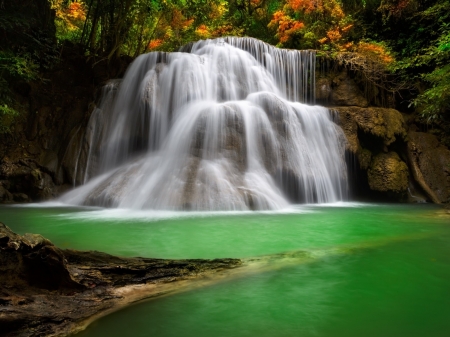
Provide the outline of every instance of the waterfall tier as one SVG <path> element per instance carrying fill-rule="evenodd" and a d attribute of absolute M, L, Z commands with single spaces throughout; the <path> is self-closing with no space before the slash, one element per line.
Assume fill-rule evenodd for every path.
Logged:
<path fill-rule="evenodd" d="M 312 102 L 314 98 L 314 80 L 315 54 L 311 51 L 299 51 L 278 49 L 252 38 L 226 38 L 196 42 L 175 53 L 156 52 L 142 55 L 133 62 L 121 83 L 112 82 L 105 87 L 102 101 L 92 114 L 80 152 L 87 159 L 79 161 L 78 173 L 83 176 L 84 184 L 63 196 L 62 200 L 68 203 L 143 209 L 186 209 L 211 210 L 277 209 L 285 207 L 292 202 L 319 203 L 343 200 L 347 190 L 346 167 L 344 157 L 344 137 L 341 129 L 333 123 L 330 112 L 323 107 L 307 105 L 299 101 Z"/>

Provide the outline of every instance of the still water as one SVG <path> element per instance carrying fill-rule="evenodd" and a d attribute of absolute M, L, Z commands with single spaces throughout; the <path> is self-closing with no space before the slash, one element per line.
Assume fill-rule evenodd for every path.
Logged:
<path fill-rule="evenodd" d="M 244 258 L 299 250 L 309 252 L 313 258 L 304 263 L 253 274 L 178 294 L 140 303 L 117 312 L 95 322 L 76 337 L 153 336 L 258 336 L 277 337 L 290 336 L 350 337 L 429 336 L 450 336 L 450 218 L 433 205 L 405 205 L 342 203 L 325 206 L 299 206 L 280 212 L 195 213 L 143 212 L 89 208 L 70 208 L 54 205 L 43 206 L 0 207 L 0 220 L 20 234 L 27 232 L 40 233 L 60 247 L 87 250 L 99 250 L 118 255 L 170 258 L 207 258 L 230 257 Z"/>

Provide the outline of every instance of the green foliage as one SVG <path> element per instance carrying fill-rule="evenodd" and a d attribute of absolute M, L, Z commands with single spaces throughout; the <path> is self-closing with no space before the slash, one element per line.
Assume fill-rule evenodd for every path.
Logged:
<path fill-rule="evenodd" d="M 10 51 L 0 51 L 0 76 L 7 78 L 11 78 L 29 81 L 37 78 L 39 66 L 33 61 L 31 55 L 26 53 L 21 55 L 16 55 Z"/>
<path fill-rule="evenodd" d="M 12 98 L 12 94 L 9 88 L 10 83 L 15 80 L 24 81 L 28 81 L 36 79 L 39 75 L 38 70 L 38 64 L 34 63 L 29 54 L 18 56 L 9 51 L 0 51 L 0 134 L 6 133 L 10 132 L 10 127 L 20 113 L 11 106 L 15 103 Z"/>
<path fill-rule="evenodd" d="M 239 36 L 251 36 L 282 47 L 320 50 L 334 57 L 340 64 L 363 73 L 366 79 L 377 88 L 404 88 L 404 83 L 409 84 L 407 98 L 421 115 L 430 121 L 449 116 L 450 70 L 450 1 L 446 0 L 210 0 L 49 0 L 56 11 L 56 37 L 59 42 L 66 40 L 81 44 L 89 57 L 109 60 L 125 55 L 135 57 L 142 53 L 156 50 L 173 51 L 183 45 L 196 40 L 230 35 Z M 31 0 L 24 0 L 13 5 L 6 1 L 5 10 L 0 11 L 0 34 L 7 37 L 0 47 L 0 83 L 0 87 L 7 87 L 10 80 L 28 81 L 38 79 L 40 70 L 51 68 L 57 61 L 54 32 L 36 29 L 35 19 L 25 3 L 31 4 Z M 10 110 L 13 105 L 1 98 L 0 88 L 0 104 L 3 116 L 13 116 Z"/>
<path fill-rule="evenodd" d="M 10 127 L 11 125 L 19 114 L 17 110 L 11 107 L 13 101 L 11 97 L 11 93 L 8 87 L 8 82 L 0 76 L 0 134 L 2 134 L 10 132 Z"/>
<path fill-rule="evenodd" d="M 414 100 L 414 104 L 421 112 L 422 116 L 426 118 L 430 121 L 444 116 L 450 112 L 450 24 L 444 24 L 441 29 L 442 34 L 438 40 L 437 45 L 429 50 L 429 57 L 436 65 L 434 70 L 429 73 L 422 74 L 422 79 L 428 84 L 428 88 Z"/>
<path fill-rule="evenodd" d="M 10 131 L 10 127 L 14 120 L 19 114 L 16 110 L 10 107 L 6 104 L 0 104 L 0 134 L 9 133 Z"/>
<path fill-rule="evenodd" d="M 52 0 L 57 16 L 56 23 L 58 40 L 68 39 L 74 42 L 81 42 L 90 56 L 101 58 L 112 59 L 124 54 L 136 57 L 141 53 L 156 50 L 172 51 L 189 42 L 204 38 L 211 38 L 228 35 L 242 36 L 247 35 L 273 42 L 274 38 L 269 33 L 267 26 L 275 9 L 278 5 L 279 0 L 164 0 L 80 0 L 76 2 L 69 2 L 62 0 Z"/>
<path fill-rule="evenodd" d="M 422 116 L 430 120 L 442 117 L 442 115 L 450 111 L 450 64 L 441 68 L 437 68 L 432 72 L 423 76 L 424 80 L 430 83 L 431 87 L 426 90 L 415 99 L 414 104 L 420 109 Z"/>

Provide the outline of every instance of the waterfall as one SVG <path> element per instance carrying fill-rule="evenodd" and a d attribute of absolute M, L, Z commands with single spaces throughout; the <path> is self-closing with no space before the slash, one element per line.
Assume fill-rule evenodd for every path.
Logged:
<path fill-rule="evenodd" d="M 60 198 L 67 203 L 143 209 L 185 209 L 208 210 L 280 209 L 292 203 L 323 203 L 344 200 L 347 190 L 347 183 L 343 132 L 332 120 L 332 115 L 326 108 L 304 104 L 314 102 L 314 83 L 315 53 L 311 51 L 280 50 L 254 38 L 228 38 L 200 41 L 184 47 L 177 53 L 154 52 L 140 56 L 132 63 L 121 83 L 113 82 L 106 87 L 101 103 L 92 113 L 85 137 L 87 159 L 80 171 L 84 171 L 84 183 Z"/>

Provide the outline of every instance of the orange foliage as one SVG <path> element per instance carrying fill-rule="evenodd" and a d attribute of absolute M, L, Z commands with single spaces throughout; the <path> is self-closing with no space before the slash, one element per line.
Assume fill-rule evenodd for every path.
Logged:
<path fill-rule="evenodd" d="M 342 19 L 345 15 L 340 4 L 337 0 L 287 0 L 287 5 L 295 12 L 304 12 L 305 14 L 309 14 L 313 12 L 321 13 L 331 17 L 335 19 Z"/>
<path fill-rule="evenodd" d="M 339 30 L 339 28 L 333 28 L 335 29 L 330 29 L 327 33 L 327 35 L 328 39 L 332 42 L 336 41 L 342 38 L 342 36 Z"/>
<path fill-rule="evenodd" d="M 349 42 L 347 43 L 346 43 L 341 46 L 343 50 L 348 50 L 352 49 L 353 45 L 354 45 L 353 42 Z"/>
<path fill-rule="evenodd" d="M 204 38 L 208 38 L 210 35 L 210 33 L 208 27 L 205 25 L 203 24 L 199 26 L 198 27 L 195 31 L 200 37 Z"/>
<path fill-rule="evenodd" d="M 304 11 L 305 13 L 309 13 L 318 9 L 318 8 L 321 4 L 322 1 L 302 0 L 288 0 L 288 5 L 295 11 Z"/>
<path fill-rule="evenodd" d="M 74 2 L 70 4 L 67 10 L 67 13 L 68 17 L 69 17 L 76 20 L 83 20 L 83 22 L 86 18 L 86 15 L 84 7 L 80 3 L 76 2 Z"/>
<path fill-rule="evenodd" d="M 273 18 L 269 23 L 268 28 L 277 27 L 277 31 L 276 35 L 281 43 L 286 43 L 291 39 L 292 35 L 298 32 L 305 27 L 304 23 L 297 21 L 293 19 L 288 15 L 287 15 L 282 11 L 278 11 L 274 13 Z"/>
<path fill-rule="evenodd" d="M 364 42 L 360 42 L 355 50 L 359 53 L 374 58 L 372 57 L 379 59 L 383 62 L 387 64 L 387 63 L 391 63 L 394 59 L 382 45 L 372 43 Z"/>
<path fill-rule="evenodd" d="M 148 50 L 153 50 L 159 47 L 163 42 L 161 39 L 154 39 L 150 41 L 147 47 Z"/>
<path fill-rule="evenodd" d="M 317 40 L 320 44 L 331 43 L 337 46 L 342 41 L 344 34 L 351 30 L 354 24 L 350 24 L 350 20 L 346 17 L 339 0 L 285 0 L 286 4 L 282 10 L 275 12 L 271 21 L 268 26 L 271 28 L 277 28 L 277 37 L 281 43 L 288 42 L 295 33 L 305 28 L 305 21 L 311 34 L 322 38 Z M 320 22 L 316 23 L 318 18 L 322 18 Z M 296 19 L 291 18 L 295 15 Z"/>
<path fill-rule="evenodd" d="M 171 24 L 172 29 L 179 30 L 188 28 L 192 23 L 193 23 L 194 19 L 186 19 L 180 10 L 176 9 L 174 9 L 172 15 L 172 20 L 170 26 Z"/>
<path fill-rule="evenodd" d="M 217 28 L 213 31 L 211 35 L 215 37 L 220 37 L 228 35 L 232 35 L 233 30 L 233 26 L 231 25 L 224 25 Z"/>
<path fill-rule="evenodd" d="M 345 33 L 349 31 L 353 26 L 353 24 L 350 24 L 346 26 L 342 28 L 341 27 L 341 31 Z"/>
<path fill-rule="evenodd" d="M 62 5 L 60 1 L 54 4 L 53 7 L 56 13 L 56 17 L 63 22 L 67 29 L 72 30 L 76 30 L 82 28 L 83 24 L 86 19 L 86 12 L 85 8 L 82 3 L 74 2 L 70 3 L 67 7 Z"/>

